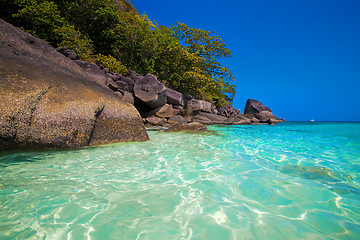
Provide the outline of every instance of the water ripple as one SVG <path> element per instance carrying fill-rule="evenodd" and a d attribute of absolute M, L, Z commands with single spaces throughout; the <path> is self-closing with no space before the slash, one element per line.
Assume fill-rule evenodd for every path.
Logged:
<path fill-rule="evenodd" d="M 151 141 L 141 143 L 126 143 L 63 151 L 2 152 L 0 156 L 0 239 L 360 239 L 360 166 L 360 124 L 315 124 L 288 123 L 276 126 L 247 126 L 211 127 L 215 133 L 205 134 L 194 134 L 149 132 Z"/>

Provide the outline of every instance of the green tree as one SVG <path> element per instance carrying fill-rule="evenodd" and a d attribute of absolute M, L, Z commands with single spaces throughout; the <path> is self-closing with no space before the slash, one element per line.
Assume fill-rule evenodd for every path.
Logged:
<path fill-rule="evenodd" d="M 1 0 L 0 5 L 3 18 L 17 26 L 46 41 L 56 48 L 65 46 L 76 51 L 81 60 L 95 62 L 102 67 L 111 69 L 122 74 L 127 74 L 127 68 L 136 71 L 143 75 L 153 73 L 167 86 L 181 92 L 187 92 L 198 98 L 214 102 L 218 105 L 227 104 L 232 98 L 235 91 L 234 86 L 229 83 L 233 78 L 232 74 L 226 67 L 222 66 L 217 60 L 223 57 L 231 57 L 231 53 L 218 35 L 216 36 L 211 32 L 199 29 L 190 28 L 184 24 L 177 23 L 177 25 L 170 28 L 151 22 L 146 15 L 139 15 L 134 7 L 127 0 Z"/>
<path fill-rule="evenodd" d="M 54 30 L 55 33 L 59 35 L 61 40 L 63 40 L 57 45 L 62 47 L 66 47 L 73 50 L 78 54 L 79 58 L 80 59 L 84 61 L 91 61 L 93 60 L 93 56 L 94 48 L 92 41 L 85 35 L 80 32 L 81 31 L 76 30 L 74 25 L 64 24 L 64 25 L 55 29 Z"/>
<path fill-rule="evenodd" d="M 112 48 L 117 37 L 114 29 L 120 22 L 120 12 L 114 0 L 54 0 L 60 10 L 62 16 L 72 25 L 79 29 L 82 33 L 90 38 L 93 44 L 96 53 L 108 54 L 112 54 Z"/>
<path fill-rule="evenodd" d="M 209 101 L 211 97 L 218 105 L 223 105 L 231 101 L 235 93 L 235 86 L 230 84 L 228 82 L 235 79 L 228 68 L 222 66 L 217 60 L 223 57 L 231 57 L 231 53 L 229 49 L 227 49 L 222 39 L 218 36 L 213 36 L 213 32 L 207 31 L 201 29 L 189 28 L 185 23 L 177 23 L 177 25 L 172 27 L 173 32 L 183 45 L 185 50 L 192 54 L 195 54 L 198 58 L 194 61 L 194 65 L 197 66 L 191 74 L 194 78 L 198 78 L 199 83 L 204 86 L 199 89 L 200 94 L 204 96 Z"/>
<path fill-rule="evenodd" d="M 60 12 L 54 2 L 45 1 L 29 0 L 17 0 L 13 2 L 15 2 L 20 9 L 16 13 L 12 14 L 15 24 L 35 36 L 48 42 L 54 46 L 61 42 L 61 38 L 54 30 L 64 25 L 65 19 L 61 17 Z"/>

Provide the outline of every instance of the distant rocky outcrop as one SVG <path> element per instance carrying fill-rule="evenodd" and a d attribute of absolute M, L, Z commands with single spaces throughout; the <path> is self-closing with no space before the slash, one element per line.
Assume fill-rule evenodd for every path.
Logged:
<path fill-rule="evenodd" d="M 248 99 L 243 113 L 252 118 L 253 115 L 261 123 L 277 124 L 280 120 L 277 117 L 273 115 L 271 109 L 265 106 L 259 101 L 252 99 Z"/>
<path fill-rule="evenodd" d="M 110 89 L 104 86 L 107 82 L 107 75 L 99 72 L 96 67 L 81 63 L 90 69 L 88 73 L 69 58 L 67 58 L 43 41 L 36 38 L 7 23 L 0 19 L 0 149 L 22 146 L 75 147 L 127 141 L 144 141 L 149 139 L 141 118 L 134 106 L 124 102 Z"/>
<path fill-rule="evenodd" d="M 245 114 L 254 114 L 254 115 L 263 111 L 266 111 L 271 112 L 270 108 L 266 107 L 259 101 L 252 99 L 248 99 L 245 106 L 244 113 Z"/>

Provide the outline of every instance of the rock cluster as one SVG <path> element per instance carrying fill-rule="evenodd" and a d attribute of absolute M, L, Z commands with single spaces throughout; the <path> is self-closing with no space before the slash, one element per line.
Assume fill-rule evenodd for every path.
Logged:
<path fill-rule="evenodd" d="M 217 107 L 207 101 L 196 99 L 187 93 L 183 94 L 165 86 L 159 81 L 155 75 L 149 74 L 142 76 L 135 72 L 130 70 L 130 74 L 126 76 L 112 72 L 108 69 L 102 69 L 102 78 L 98 77 L 101 70 L 94 64 L 91 68 L 84 64 L 80 65 L 86 71 L 94 77 L 99 83 L 103 83 L 116 93 L 123 100 L 134 105 L 140 113 L 147 127 L 160 126 L 169 127 L 175 124 L 184 123 L 196 122 L 208 125 L 215 124 L 238 125 L 245 125 L 266 123 L 269 124 L 277 124 L 280 120 L 272 114 L 271 110 L 258 101 L 250 99 L 247 102 L 244 113 L 241 113 L 239 109 L 235 109 L 230 105 L 221 107 Z M 95 72 L 94 70 L 96 67 L 98 68 Z"/>
<path fill-rule="evenodd" d="M 73 147 L 93 145 L 125 141 L 144 141 L 149 139 L 144 126 L 151 128 L 160 128 L 167 127 L 169 131 L 185 131 L 198 132 L 207 131 L 205 124 L 219 124 L 236 125 L 265 123 L 274 124 L 282 120 L 273 115 L 270 109 L 257 100 L 248 99 L 244 114 L 230 106 L 217 107 L 209 102 L 194 98 L 188 93 L 182 93 L 166 87 L 152 74 L 142 75 L 130 70 L 127 76 L 112 72 L 108 69 L 101 69 L 95 64 L 77 60 L 76 53 L 70 49 L 60 48 L 56 50 L 46 43 L 16 28 L 0 19 L 0 149 L 22 145 L 56 147 Z"/>
<path fill-rule="evenodd" d="M 244 114 L 250 115 L 253 116 L 258 119 L 260 123 L 264 123 L 275 124 L 281 121 L 285 121 L 283 119 L 279 119 L 275 116 L 273 114 L 270 108 L 269 108 L 265 106 L 260 102 L 256 100 L 252 99 L 248 99 L 245 107 Z"/>

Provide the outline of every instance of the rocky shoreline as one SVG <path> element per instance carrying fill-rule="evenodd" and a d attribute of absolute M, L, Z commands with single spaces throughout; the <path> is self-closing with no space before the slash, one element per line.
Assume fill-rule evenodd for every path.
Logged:
<path fill-rule="evenodd" d="M 181 93 L 167 87 L 158 80 L 155 75 L 149 74 L 142 76 L 134 71 L 129 70 L 129 75 L 125 76 L 112 72 L 108 69 L 101 69 L 96 64 L 75 60 L 75 62 L 91 75 L 100 84 L 106 86 L 119 96 L 120 99 L 135 106 L 143 119 L 145 126 L 149 128 L 156 126 L 170 127 L 175 124 L 196 122 L 208 125 L 220 124 L 231 125 L 277 124 L 286 120 L 280 119 L 273 115 L 271 109 L 265 106 L 259 101 L 252 99 L 248 99 L 245 108 L 244 113 L 241 113 L 239 109 L 235 109 L 230 105 L 218 107 L 209 102 L 193 98 L 189 93 Z"/>
<path fill-rule="evenodd" d="M 154 75 L 150 74 L 143 76 L 129 69 L 129 75 L 125 76 L 112 72 L 108 69 L 102 69 L 95 64 L 76 60 L 76 55 L 73 51 L 66 49 L 60 49 L 56 50 L 46 43 L 0 19 L 0 149 L 5 149 L 23 147 L 64 147 L 68 148 L 97 145 L 117 142 L 140 141 L 145 141 L 149 139 L 146 130 L 166 127 L 169 131 L 188 131 L 195 132 L 207 130 L 205 125 L 218 124 L 236 125 L 253 124 L 276 124 L 282 120 L 273 115 L 270 109 L 258 101 L 249 99 L 246 104 L 244 114 L 230 106 L 216 107 L 209 102 L 193 98 L 190 94 L 178 92 L 165 86 Z"/>

